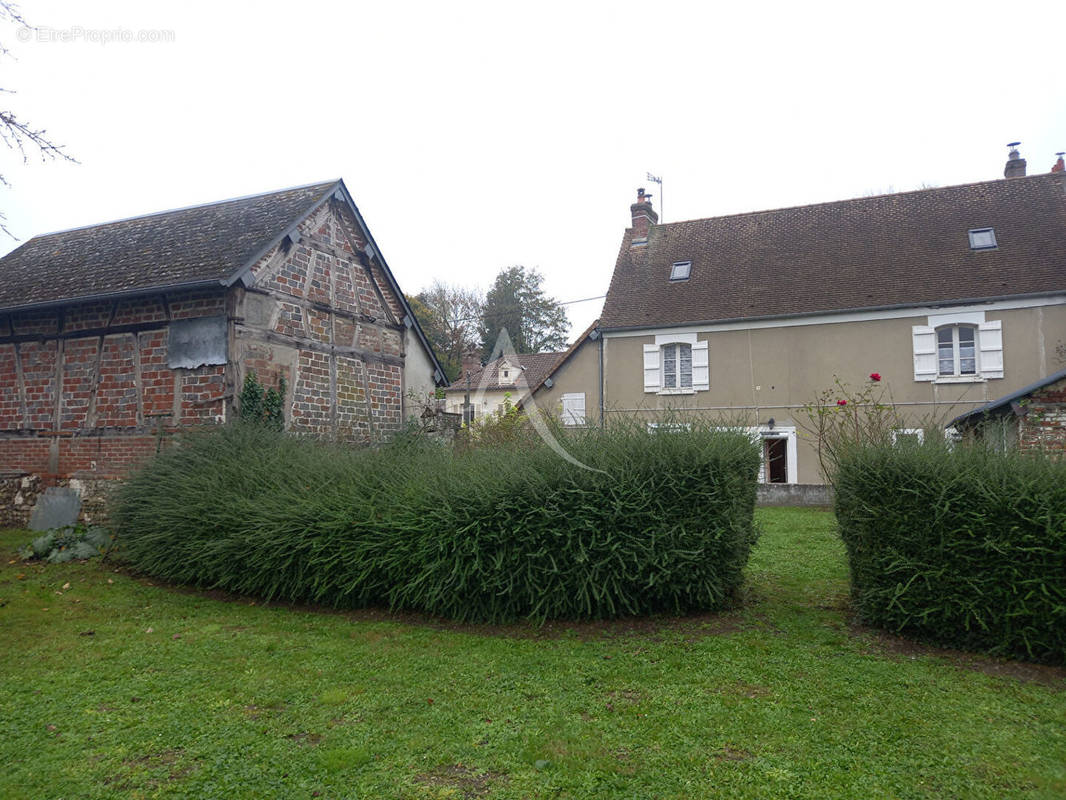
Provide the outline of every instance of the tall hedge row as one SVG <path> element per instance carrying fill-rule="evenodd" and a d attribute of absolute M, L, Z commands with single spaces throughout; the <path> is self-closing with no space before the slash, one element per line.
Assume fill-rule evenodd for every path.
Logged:
<path fill-rule="evenodd" d="M 867 623 L 948 645 L 1051 662 L 1066 661 L 1066 463 L 1016 453 L 1004 454 L 979 446 L 958 447 L 954 452 L 939 444 L 906 447 L 872 446 L 848 451 L 839 462 L 836 480 L 836 513 L 850 563 L 853 595 L 861 618 Z"/>
<path fill-rule="evenodd" d="M 739 585 L 756 533 L 753 521 L 759 453 L 745 435 L 721 432 L 651 433 L 634 427 L 564 437 L 568 451 L 592 470 L 573 465 L 539 442 L 457 452 L 435 444 L 397 444 L 373 450 L 359 450 L 294 438 L 247 424 L 184 437 L 126 482 L 114 509 L 120 554 L 136 569 L 168 580 L 287 601 L 309 601 L 345 607 L 380 605 L 422 611 L 461 620 L 502 621 L 518 619 L 583 618 L 720 608 Z"/>

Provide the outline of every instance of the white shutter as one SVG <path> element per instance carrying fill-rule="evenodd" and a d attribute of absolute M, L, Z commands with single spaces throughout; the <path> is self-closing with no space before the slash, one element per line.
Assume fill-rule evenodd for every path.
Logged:
<path fill-rule="evenodd" d="M 644 392 L 658 392 L 660 387 L 660 350 L 658 346 L 653 344 L 644 344 L 643 349 Z"/>
<path fill-rule="evenodd" d="M 936 332 L 934 328 L 926 326 L 912 326 L 914 370 L 914 381 L 933 381 L 938 375 L 936 341 Z"/>
<path fill-rule="evenodd" d="M 572 426 L 585 425 L 585 393 L 567 393 L 562 395 L 562 420 L 565 425 Z"/>
<path fill-rule="evenodd" d="M 691 345 L 692 363 L 692 386 L 695 391 L 709 390 L 709 366 L 708 341 L 699 341 Z"/>
<path fill-rule="evenodd" d="M 980 354 L 980 371 L 982 376 L 987 379 L 1004 377 L 1004 366 L 1001 323 L 1000 319 L 979 323 L 978 342 Z"/>

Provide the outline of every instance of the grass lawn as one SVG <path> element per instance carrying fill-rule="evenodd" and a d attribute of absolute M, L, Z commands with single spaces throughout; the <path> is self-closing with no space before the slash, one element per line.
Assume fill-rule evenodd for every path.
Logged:
<path fill-rule="evenodd" d="M 905 645 L 849 625 L 845 558 L 828 512 L 766 508 L 758 513 L 765 533 L 748 568 L 747 604 L 734 614 L 589 625 L 466 627 L 378 613 L 333 614 L 214 598 L 151 585 L 100 564 L 30 565 L 7 563 L 27 532 L 0 533 L 0 779 L 2 798 L 627 798 L 1066 798 L 1066 672 Z"/>

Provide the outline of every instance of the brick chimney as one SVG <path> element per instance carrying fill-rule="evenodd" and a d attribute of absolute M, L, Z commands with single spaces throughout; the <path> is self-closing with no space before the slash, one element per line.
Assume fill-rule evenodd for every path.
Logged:
<path fill-rule="evenodd" d="M 1063 158 L 1066 153 L 1062 152 L 1055 153 L 1058 157 L 1056 162 L 1051 169 L 1052 174 L 1053 173 L 1066 171 L 1066 163 Z"/>
<path fill-rule="evenodd" d="M 1019 142 L 1012 142 L 1007 145 L 1010 149 L 1004 172 L 1004 178 L 1011 178 L 1024 177 L 1026 174 L 1026 160 L 1020 157 L 1018 149 Z"/>
<path fill-rule="evenodd" d="M 475 350 L 469 350 L 462 353 L 461 366 L 461 377 L 464 377 L 480 369 L 482 365 L 479 352 Z"/>
<path fill-rule="evenodd" d="M 639 188 L 637 192 L 637 202 L 631 205 L 633 238 L 647 237 L 651 226 L 657 223 L 658 217 L 651 204 L 651 195 L 645 193 L 645 188 Z"/>

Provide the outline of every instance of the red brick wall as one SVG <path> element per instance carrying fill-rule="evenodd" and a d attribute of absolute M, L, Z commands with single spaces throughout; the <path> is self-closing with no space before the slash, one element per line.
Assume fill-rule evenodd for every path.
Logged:
<path fill-rule="evenodd" d="M 355 221 L 347 211 L 335 205 L 321 209 L 299 227 L 299 243 L 285 244 L 263 257 L 253 270 L 255 281 L 248 291 L 261 293 L 258 298 L 244 298 L 237 313 L 239 383 L 251 371 L 264 386 L 276 387 L 282 375 L 287 383 L 287 425 L 294 432 L 355 442 L 377 441 L 400 429 L 403 421 L 404 349 L 401 303 L 377 267 L 367 265 L 366 244 Z M 246 306 L 254 299 L 255 309 Z"/>
<path fill-rule="evenodd" d="M 73 477 L 116 478 L 155 450 L 160 434 L 193 425 L 210 424 L 225 418 L 226 365 L 171 370 L 167 364 L 168 320 L 226 314 L 226 294 L 200 291 L 155 297 L 76 305 L 58 310 L 0 316 L 0 474 L 39 474 L 52 481 Z"/>
<path fill-rule="evenodd" d="M 1066 377 L 1032 393 L 1025 403 L 1025 413 L 1019 420 L 1019 448 L 1029 451 L 1040 451 L 1061 456 L 1066 452 Z"/>

